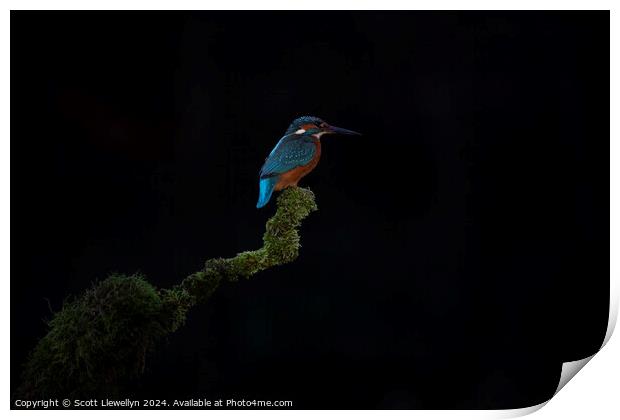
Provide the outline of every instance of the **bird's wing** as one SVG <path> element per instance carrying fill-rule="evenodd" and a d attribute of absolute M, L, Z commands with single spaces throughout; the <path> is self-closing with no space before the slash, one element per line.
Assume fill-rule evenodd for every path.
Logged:
<path fill-rule="evenodd" d="M 301 139 L 287 136 L 282 138 L 267 158 L 260 172 L 260 178 L 265 178 L 284 173 L 289 171 L 297 167 L 308 164 L 314 156 L 316 146 L 310 141 L 305 141 Z"/>

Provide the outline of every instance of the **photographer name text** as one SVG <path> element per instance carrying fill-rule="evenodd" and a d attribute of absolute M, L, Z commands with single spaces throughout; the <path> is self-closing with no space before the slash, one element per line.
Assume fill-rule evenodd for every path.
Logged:
<path fill-rule="evenodd" d="M 73 399 L 23 400 L 14 400 L 14 407 L 19 408 L 34 409 L 67 408 L 117 408 L 122 409 L 145 408 L 209 408 L 213 407 L 222 408 L 262 408 L 293 407 L 292 401 L 279 401 L 247 399 L 216 399 L 212 400 L 204 398 L 184 400 L 168 400 L 162 399 L 138 400 L 126 399 L 122 400 L 104 399 Z"/>

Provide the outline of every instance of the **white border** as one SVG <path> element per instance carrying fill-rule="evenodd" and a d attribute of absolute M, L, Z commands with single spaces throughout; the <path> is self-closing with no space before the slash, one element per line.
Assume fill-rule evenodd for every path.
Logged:
<path fill-rule="evenodd" d="M 2 217 L 0 223 L 1 244 L 0 265 L 3 276 L 4 315 L 1 320 L 4 333 L 8 335 L 10 314 L 10 143 L 10 57 L 10 9 L 23 10 L 81 9 L 110 10 L 154 9 L 159 10 L 199 10 L 204 9 L 227 10 L 288 9 L 298 10 L 381 9 L 451 10 L 515 10 L 524 9 L 541 10 L 592 9 L 611 10 L 611 46 L 619 47 L 617 27 L 620 21 L 611 1 L 551 1 L 545 0 L 499 1 L 426 1 L 384 0 L 380 2 L 367 0 L 347 1 L 335 0 L 261 1 L 255 0 L 216 2 L 193 0 L 164 1 L 160 0 L 140 1 L 136 0 L 54 1 L 10 1 L 2 19 L 0 48 L 3 62 L 0 68 L 4 82 L 1 87 L 2 109 L 0 120 L 3 135 L 0 144 L 0 191 Z M 318 416 L 332 418 L 351 414 L 360 419 L 380 417 L 401 418 L 502 418 L 525 414 L 546 405 L 545 409 L 538 412 L 534 416 L 545 418 L 581 419 L 587 417 L 595 419 L 620 419 L 618 396 L 620 372 L 620 346 L 617 339 L 612 339 L 586 367 L 578 380 L 573 381 L 547 404 L 520 410 L 476 411 L 288 411 L 268 410 L 251 412 L 252 418 L 272 420 L 289 417 L 314 419 Z M 611 294 L 610 323 L 605 341 L 608 342 L 617 318 L 618 306 L 618 282 L 620 271 L 616 257 L 620 255 L 618 214 L 620 201 L 618 187 L 620 179 L 617 131 L 618 112 L 617 55 L 611 47 L 611 192 Z M 27 417 L 43 415 L 60 418 L 82 417 L 87 413 L 82 411 L 12 411 L 10 416 Z M 3 400 L 9 409 L 9 372 L 10 366 L 9 343 L 0 346 L 3 362 Z M 221 418 L 235 418 L 251 414 L 247 411 L 183 411 L 183 416 L 203 419 L 205 415 Z M 87 415 L 97 418 L 121 415 L 135 416 L 140 414 L 129 411 L 120 412 L 89 411 Z M 147 415 L 156 418 L 168 418 L 181 412 L 161 411 L 148 411 Z"/>
<path fill-rule="evenodd" d="M 519 1 L 475 0 L 471 1 L 459 0 L 417 0 L 413 1 L 399 0 L 276 0 L 239 0 L 215 1 L 187 0 L 93 0 L 86 2 L 78 0 L 9 0 L 5 2 L 10 10 L 68 10 L 72 9 L 83 10 L 609 10 L 613 9 L 614 1 L 608 0 L 523 0 Z"/>

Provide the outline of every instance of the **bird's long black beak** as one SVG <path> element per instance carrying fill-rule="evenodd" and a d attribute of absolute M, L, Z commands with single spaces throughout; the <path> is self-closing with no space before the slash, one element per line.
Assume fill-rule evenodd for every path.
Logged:
<path fill-rule="evenodd" d="M 334 133 L 349 135 L 360 135 L 362 134 L 351 130 L 333 126 L 329 126 L 329 128 L 333 134 Z"/>

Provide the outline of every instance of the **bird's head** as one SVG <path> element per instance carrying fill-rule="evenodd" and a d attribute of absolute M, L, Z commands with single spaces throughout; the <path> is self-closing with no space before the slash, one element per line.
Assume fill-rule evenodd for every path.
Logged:
<path fill-rule="evenodd" d="M 336 133 L 350 135 L 360 135 L 360 133 L 346 129 L 330 125 L 318 117 L 308 116 L 304 116 L 295 119 L 287 129 L 286 134 L 300 134 L 311 135 L 319 139 L 324 134 L 329 134 Z"/>

